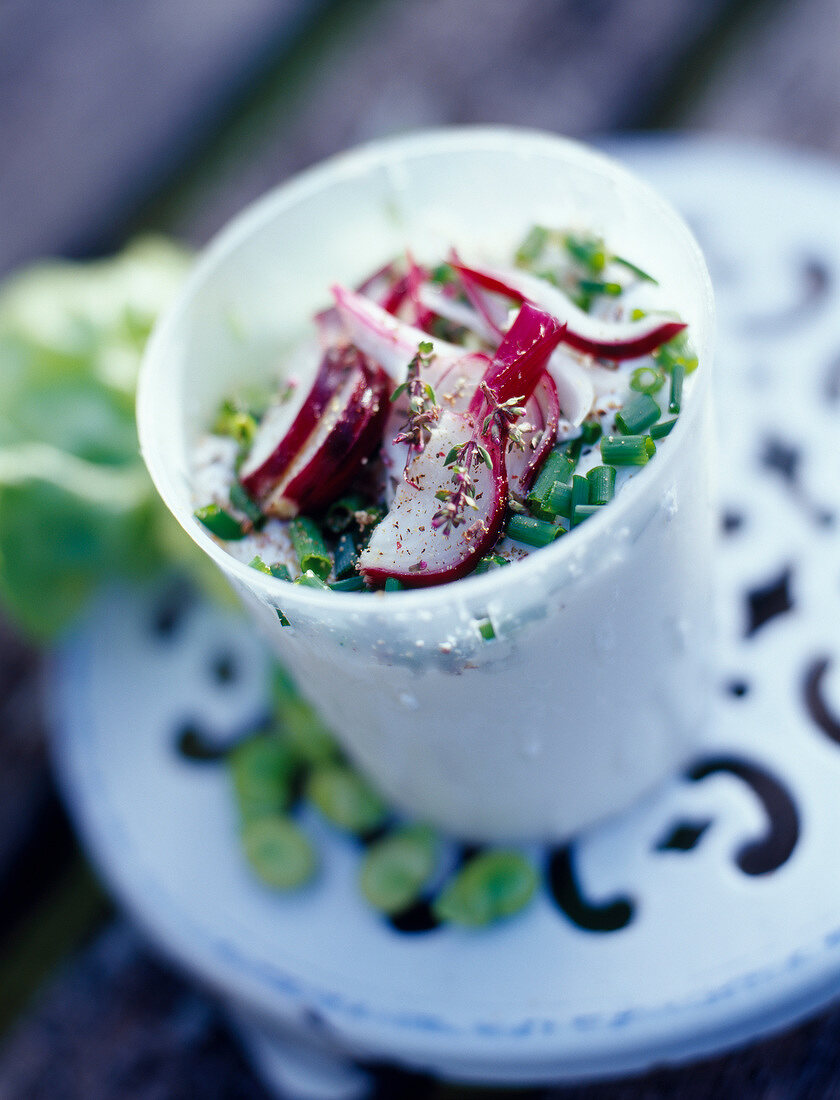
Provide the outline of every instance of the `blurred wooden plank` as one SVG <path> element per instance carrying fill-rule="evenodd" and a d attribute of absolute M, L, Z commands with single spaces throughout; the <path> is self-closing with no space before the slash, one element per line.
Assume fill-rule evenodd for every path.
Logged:
<path fill-rule="evenodd" d="M 484 121 L 540 127 L 573 135 L 642 124 L 663 88 L 669 86 L 698 38 L 706 34 L 737 0 L 639 0 L 631 5 L 615 0 L 581 3 L 577 0 L 516 0 L 405 0 L 401 3 L 371 3 L 369 16 L 341 28 L 341 36 L 326 37 L 306 56 L 305 71 L 280 75 L 252 115 L 243 116 L 181 189 L 145 214 L 150 225 L 165 225 L 199 243 L 254 197 L 308 164 L 362 141 L 409 128 Z"/>
<path fill-rule="evenodd" d="M 840 5 L 834 0 L 800 0 L 796 3 L 780 4 L 772 19 L 764 18 L 764 11 L 757 12 L 707 74 L 707 84 L 701 96 L 678 118 L 681 124 L 751 137 L 785 141 L 840 155 Z"/>
<path fill-rule="evenodd" d="M 218 1007 L 148 955 L 138 934 L 118 920 L 56 977 L 34 1008 L 0 1048 L 0 1096 L 5 1100 L 200 1100 L 268 1100 L 227 1033 Z"/>
<path fill-rule="evenodd" d="M 113 233 L 136 203 L 157 186 L 173 161 L 180 162 L 186 151 L 225 116 L 231 101 L 293 39 L 302 20 L 315 17 L 322 6 L 319 0 L 138 0 L 120 4 L 105 0 L 5 0 L 0 5 L 0 156 L 0 272 L 43 253 L 66 252 L 114 242 Z"/>
<path fill-rule="evenodd" d="M 0 952 L 0 1034 L 4 1033 L 31 998 L 34 992 L 71 952 L 75 952 L 102 922 L 111 908 L 104 893 L 81 855 L 77 852 L 58 872 L 54 878 L 43 883 L 45 890 L 36 907 L 31 905 L 25 920 L 19 920 L 9 936 L 4 938 Z"/>
<path fill-rule="evenodd" d="M 0 895 L 4 899 L 0 911 L 0 940 L 35 896 L 48 869 L 36 855 L 36 850 L 43 854 L 46 843 L 56 867 L 71 848 L 71 842 L 66 829 L 63 840 L 56 837 L 55 824 L 62 816 L 57 804 L 48 772 L 44 742 L 40 682 L 41 665 L 38 653 L 15 635 L 10 627 L 0 620 Z"/>

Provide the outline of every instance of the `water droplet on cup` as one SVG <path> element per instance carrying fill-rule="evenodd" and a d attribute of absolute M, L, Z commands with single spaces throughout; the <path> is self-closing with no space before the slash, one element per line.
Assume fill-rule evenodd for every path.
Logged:
<path fill-rule="evenodd" d="M 538 738 L 534 737 L 523 743 L 520 748 L 521 753 L 525 758 L 533 759 L 537 758 L 542 752 L 542 741 Z"/>

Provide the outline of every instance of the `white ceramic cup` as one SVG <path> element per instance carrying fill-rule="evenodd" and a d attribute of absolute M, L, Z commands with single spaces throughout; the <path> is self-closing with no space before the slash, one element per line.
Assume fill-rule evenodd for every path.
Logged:
<path fill-rule="evenodd" d="M 657 194 L 618 164 L 590 149 L 556 136 L 514 129 L 477 127 L 441 130 L 384 140 L 330 160 L 274 190 L 234 219 L 202 255 L 182 292 L 149 341 L 140 379 L 138 413 L 142 451 L 159 492 L 180 523 L 222 569 L 298 683 L 355 761 L 398 809 L 471 840 L 558 839 L 626 807 L 683 764 L 702 737 L 710 689 L 712 509 L 709 383 L 713 348 L 713 296 L 703 256 L 684 222 Z M 700 366 L 680 420 L 653 460 L 600 512 L 572 534 L 506 568 L 438 587 L 377 595 L 318 591 L 277 580 L 234 560 L 193 517 L 190 453 L 221 399 L 244 381 L 277 379 L 286 351 L 311 332 L 311 314 L 326 304 L 333 281 L 351 285 L 408 246 L 422 261 L 441 257 L 453 244 L 466 255 L 507 256 L 532 223 L 589 228 L 659 279 L 665 299 L 688 323 Z M 484 642 L 476 624 L 489 616 L 497 639 Z"/>

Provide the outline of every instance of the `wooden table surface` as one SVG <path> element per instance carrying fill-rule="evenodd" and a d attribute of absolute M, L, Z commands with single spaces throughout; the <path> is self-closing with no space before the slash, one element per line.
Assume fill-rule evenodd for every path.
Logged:
<path fill-rule="evenodd" d="M 519 123 L 582 136 L 629 128 L 697 128 L 765 138 L 840 155 L 840 3 L 829 0 L 481 0 L 104 0 L 0 0 L 0 274 L 44 254 L 87 256 L 114 248 L 138 229 L 159 228 L 199 244 L 247 201 L 310 162 L 368 138 L 406 128 L 471 121 Z M 264 1096 L 211 1000 L 153 957 L 136 931 L 114 911 L 79 852 L 50 780 L 45 756 L 40 684 L 42 656 L 0 623 L 0 1100 L 176 1100 Z M 574 1100 L 689 1097 L 816 1098 L 840 1096 L 840 1008 L 786 1034 L 717 1060 L 619 1083 L 529 1092 L 527 1096 Z M 446 1097 L 453 1091 L 418 1078 L 383 1072 L 380 1097 Z"/>

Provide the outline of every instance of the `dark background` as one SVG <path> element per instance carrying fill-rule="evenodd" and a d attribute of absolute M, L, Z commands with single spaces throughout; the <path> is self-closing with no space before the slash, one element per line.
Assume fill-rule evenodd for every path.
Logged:
<path fill-rule="evenodd" d="M 703 129 L 778 141 L 840 155 L 840 4 L 833 0 L 241 0 L 0 0 L 0 275 L 46 254 L 85 257 L 112 251 L 138 230 L 159 229 L 199 245 L 245 203 L 302 167 L 364 139 L 419 126 L 477 121 L 518 123 L 583 137 L 625 129 Z M 75 845 L 49 778 L 44 749 L 39 655 L 0 623 L 0 1100 L 134 1100 L 263 1096 L 209 1000 L 149 955 L 139 936 L 112 909 Z M 685 1071 L 663 1071 L 632 1082 L 551 1092 L 564 1100 L 685 1097 L 812 1098 L 840 1096 L 840 1012 L 835 1011 L 788 1035 Z M 384 1079 L 381 1095 L 443 1097 L 448 1091 L 424 1081 Z"/>

